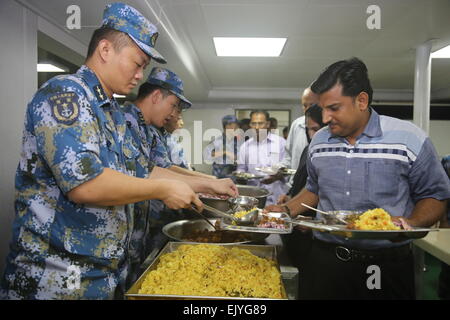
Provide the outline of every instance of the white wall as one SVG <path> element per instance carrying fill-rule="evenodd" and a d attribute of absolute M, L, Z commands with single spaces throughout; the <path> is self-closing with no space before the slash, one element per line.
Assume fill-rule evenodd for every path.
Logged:
<path fill-rule="evenodd" d="M 430 122 L 430 131 L 429 135 L 437 151 L 438 155 L 442 157 L 442 156 L 450 154 L 450 121 L 434 120 Z"/>
<path fill-rule="evenodd" d="M 3 274 L 5 260 L 8 250 L 11 234 L 11 225 L 14 215 L 14 177 L 20 153 L 23 124 L 26 105 L 36 90 L 37 86 L 37 75 L 36 71 L 37 59 L 37 16 L 13 0 L 1 0 L 0 5 L 0 92 L 1 102 L 0 106 L 2 115 L 0 119 L 0 229 L 0 275 Z"/>

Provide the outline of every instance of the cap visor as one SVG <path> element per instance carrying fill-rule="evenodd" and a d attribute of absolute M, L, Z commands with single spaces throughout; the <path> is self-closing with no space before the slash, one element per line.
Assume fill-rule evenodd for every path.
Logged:
<path fill-rule="evenodd" d="M 181 104 L 182 109 L 186 109 L 190 107 L 191 107 L 192 103 L 182 95 L 180 94 L 176 94 L 178 93 L 173 92 L 181 101 L 181 102 L 180 106 Z"/>
<path fill-rule="evenodd" d="M 145 53 L 150 56 L 156 61 L 162 64 L 166 64 L 167 62 L 163 56 L 157 51 L 153 48 L 144 43 L 130 35 L 129 35 L 133 41 L 137 44 L 140 49 L 144 51 L 144 53 Z"/>

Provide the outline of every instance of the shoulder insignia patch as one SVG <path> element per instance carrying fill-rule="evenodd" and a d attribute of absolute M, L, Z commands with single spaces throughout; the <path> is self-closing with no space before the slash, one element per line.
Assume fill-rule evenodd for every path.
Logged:
<path fill-rule="evenodd" d="M 58 123 L 62 123 L 68 125 L 74 123 L 78 118 L 80 112 L 78 102 L 78 95 L 73 92 L 65 92 L 56 94 L 50 97 L 49 100 L 52 110 L 52 116 L 56 119 Z"/>
<path fill-rule="evenodd" d="M 93 87 L 93 90 L 96 96 L 100 103 L 107 99 L 107 97 L 101 85 L 97 85 Z"/>

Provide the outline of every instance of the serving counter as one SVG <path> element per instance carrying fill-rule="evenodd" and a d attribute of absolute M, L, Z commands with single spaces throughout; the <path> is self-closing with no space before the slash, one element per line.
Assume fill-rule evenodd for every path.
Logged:
<path fill-rule="evenodd" d="M 414 245 L 415 245 L 421 249 L 432 255 L 438 259 L 450 265 L 450 228 L 446 229 L 440 229 L 439 232 L 431 232 L 425 237 L 421 239 L 414 241 Z"/>

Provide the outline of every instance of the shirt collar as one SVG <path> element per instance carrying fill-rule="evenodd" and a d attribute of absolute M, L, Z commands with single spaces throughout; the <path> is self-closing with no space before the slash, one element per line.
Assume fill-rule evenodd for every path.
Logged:
<path fill-rule="evenodd" d="M 380 117 L 378 113 L 371 107 L 369 107 L 370 115 L 369 120 L 361 136 L 364 135 L 371 138 L 381 136 L 382 132 L 380 122 Z M 328 140 L 332 139 L 336 139 L 343 138 L 335 135 L 330 134 L 330 136 Z"/>
<path fill-rule="evenodd" d="M 266 142 L 270 143 L 273 142 L 275 140 L 274 136 L 275 135 L 270 132 L 268 132 L 268 133 L 265 139 L 264 139 L 260 141 L 259 142 L 259 143 L 264 142 L 268 141 Z M 255 137 L 250 138 L 256 143 L 257 143 L 257 141 Z"/>
<path fill-rule="evenodd" d="M 111 100 L 109 99 L 100 83 L 100 82 L 94 71 L 85 65 L 82 65 L 78 71 L 77 72 L 77 73 L 86 83 L 94 94 L 94 99 L 98 104 L 99 105 L 103 105 L 111 103 Z"/>
<path fill-rule="evenodd" d="M 380 118 L 378 114 L 375 110 L 370 107 L 370 109 L 369 110 L 371 114 L 368 122 L 362 134 L 365 135 L 369 137 L 377 137 L 382 135 L 382 132 L 380 122 Z"/>

